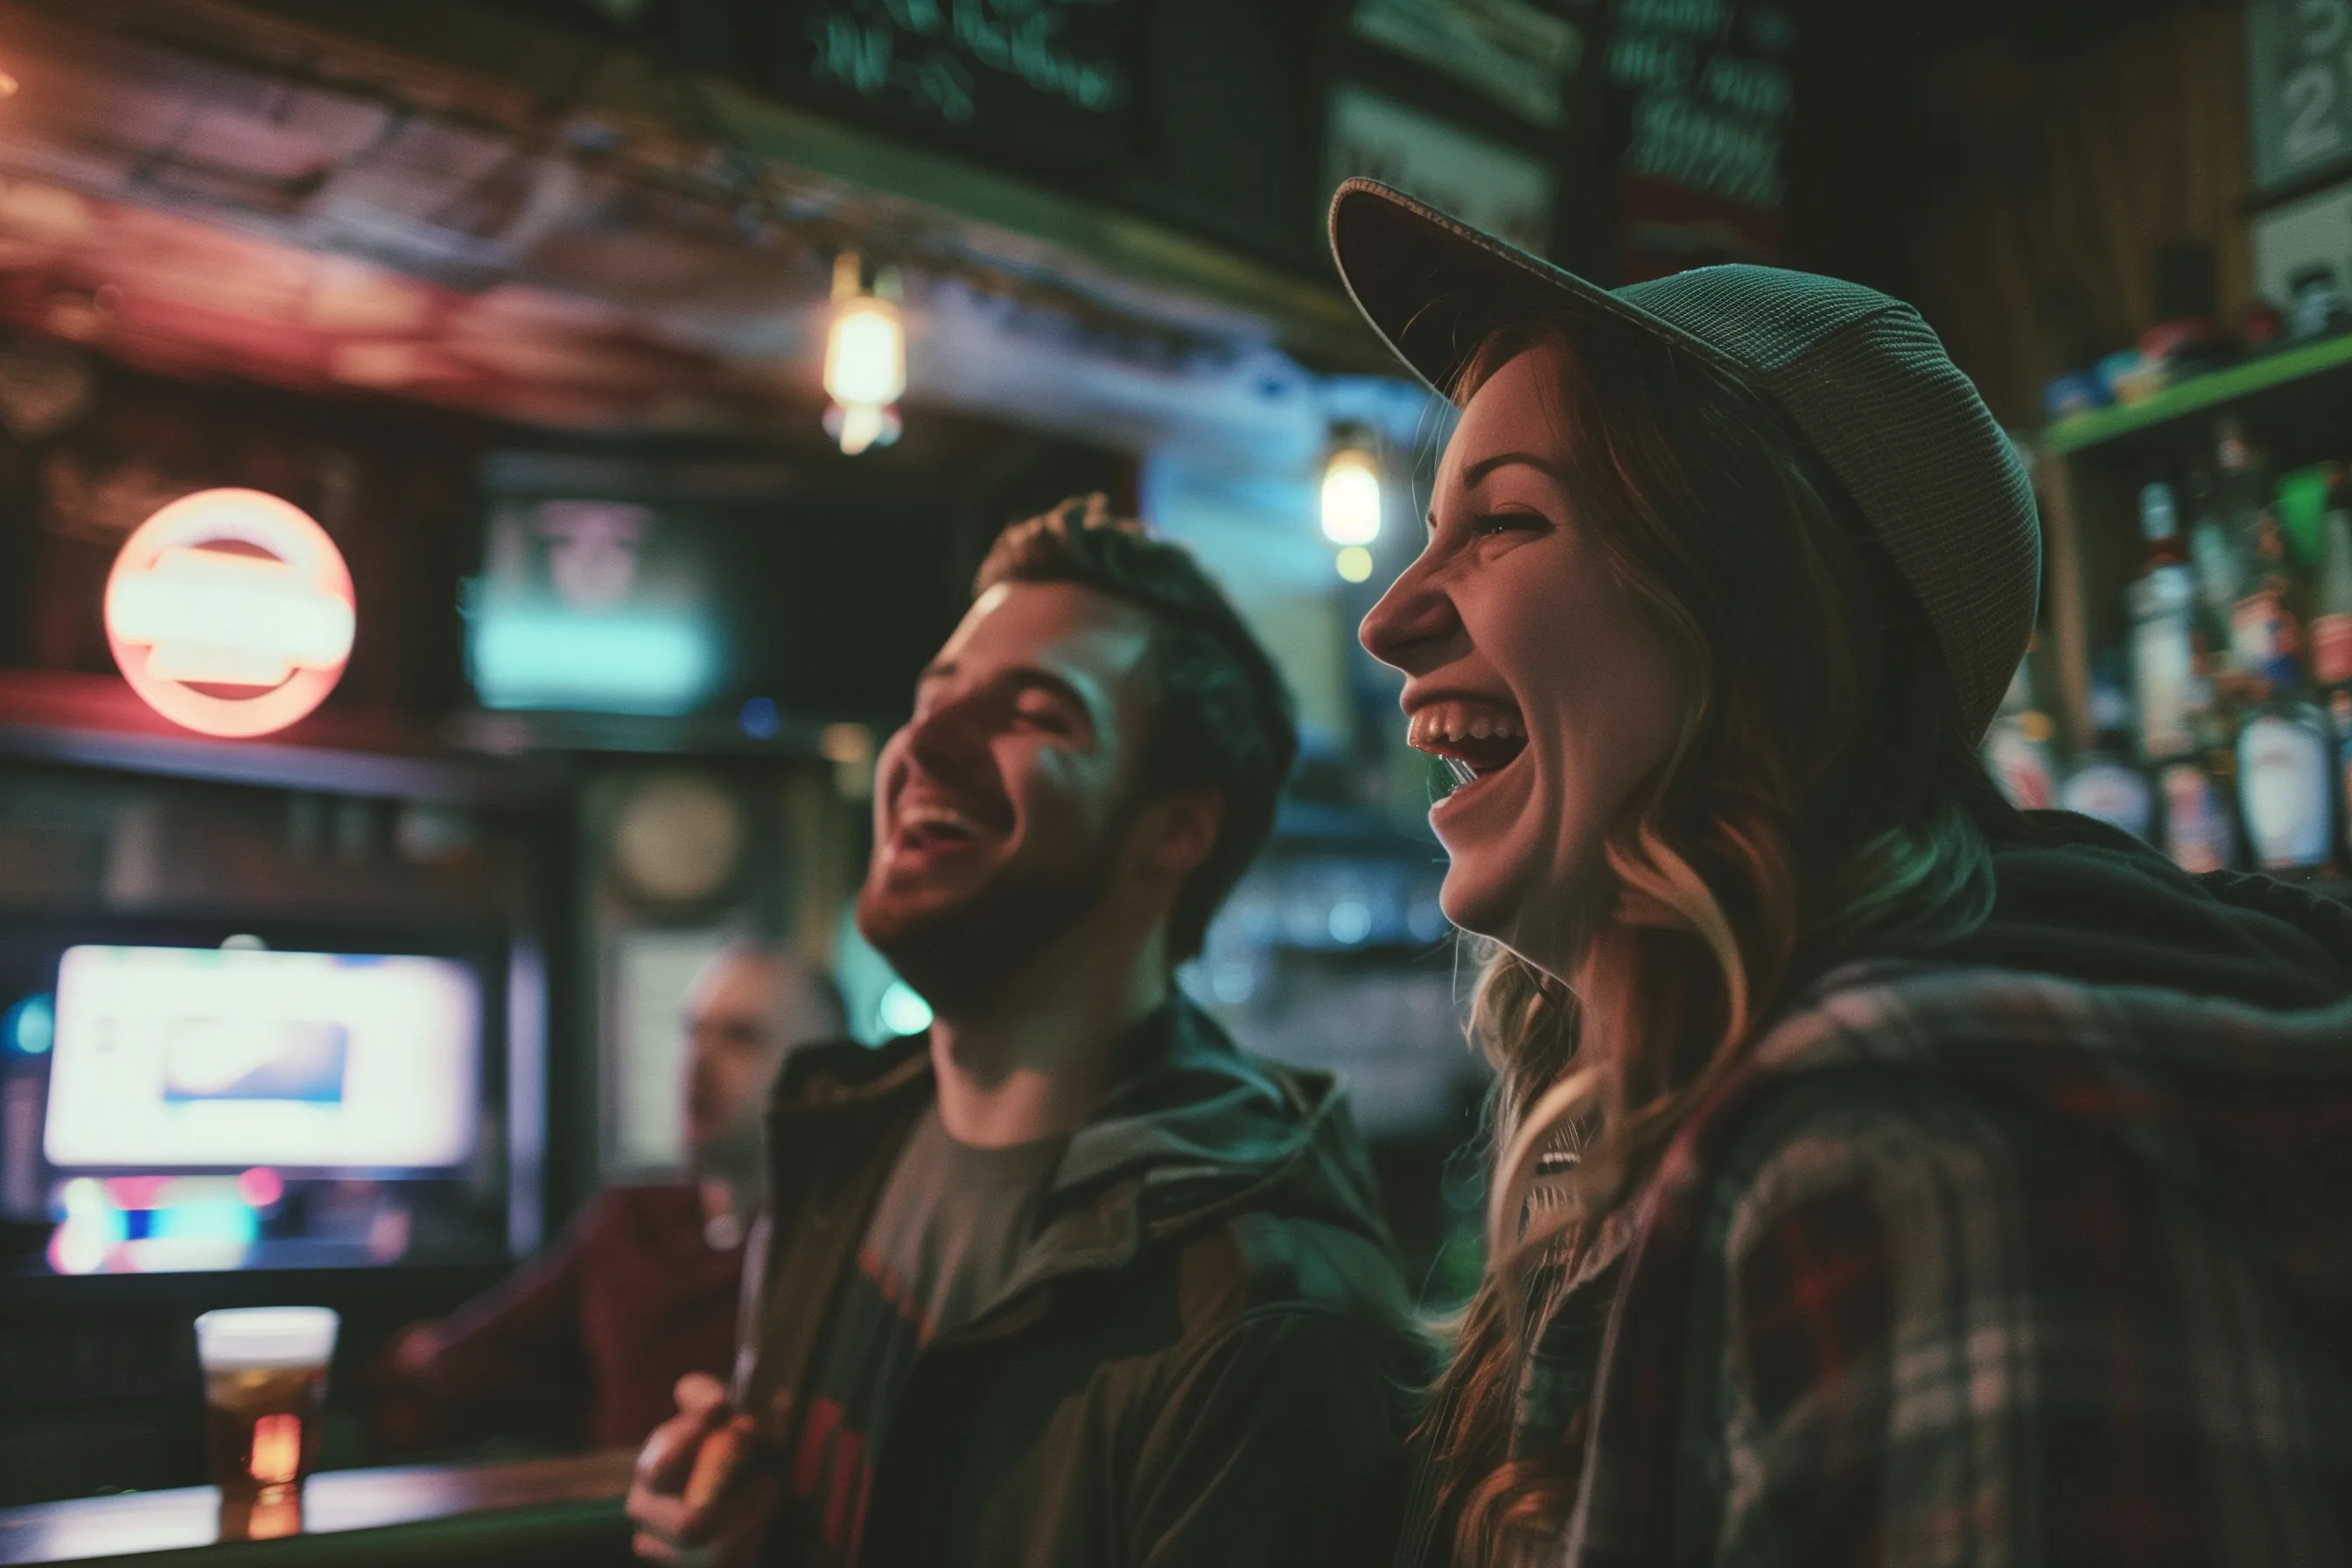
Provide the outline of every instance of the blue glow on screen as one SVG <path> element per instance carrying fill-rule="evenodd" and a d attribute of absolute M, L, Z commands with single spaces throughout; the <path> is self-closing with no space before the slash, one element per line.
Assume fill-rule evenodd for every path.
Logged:
<path fill-rule="evenodd" d="M 705 625 L 688 616 L 642 612 L 594 615 L 553 610 L 484 606 L 472 619 L 469 650 L 472 681 L 483 703 L 493 708 L 578 710 L 653 715 L 681 714 L 699 705 L 716 681 L 718 660 L 711 636 Z"/>

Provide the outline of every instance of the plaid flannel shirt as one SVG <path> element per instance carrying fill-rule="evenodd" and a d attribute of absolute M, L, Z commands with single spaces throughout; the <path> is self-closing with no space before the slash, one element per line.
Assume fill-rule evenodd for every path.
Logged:
<path fill-rule="evenodd" d="M 1834 974 L 1761 1044 L 1751 1065 L 1676 1139 L 1627 1223 L 1600 1238 L 1551 1300 L 1520 1394 L 1520 1443 L 1556 1439 L 1580 1407 L 1591 1418 L 1583 1486 L 1558 1560 L 1587 1568 L 1675 1563 L 1857 1565 L 2303 1564 L 2352 1562 L 2352 1003 L 2295 1014 L 2000 971 L 1875 964 Z"/>

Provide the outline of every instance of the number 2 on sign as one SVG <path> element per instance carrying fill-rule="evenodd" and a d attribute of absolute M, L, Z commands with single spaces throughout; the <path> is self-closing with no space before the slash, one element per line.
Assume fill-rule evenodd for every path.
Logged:
<path fill-rule="evenodd" d="M 2284 151 L 2288 158 L 2301 164 L 2334 153 L 2342 138 L 2332 118 L 2336 94 L 2336 78 L 2326 63 L 2313 62 L 2299 68 L 2288 79 L 2284 91 L 2290 116 L 2284 137 Z"/>
<path fill-rule="evenodd" d="M 2352 0 L 2295 0 L 2296 45 L 2301 62 L 2284 82 L 2282 92 L 2288 116 L 2281 149 L 2291 164 L 2306 164 L 2331 157 L 2340 150 L 2344 136 L 2336 118 L 2340 82 L 2334 56 L 2352 28 Z"/>

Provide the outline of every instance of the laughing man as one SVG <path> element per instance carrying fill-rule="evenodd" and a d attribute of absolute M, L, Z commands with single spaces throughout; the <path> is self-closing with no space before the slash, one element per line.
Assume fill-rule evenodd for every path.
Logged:
<path fill-rule="evenodd" d="M 1171 981 L 1268 832 L 1296 742 L 1289 699 L 1263 649 L 1189 554 L 1107 514 L 1098 496 L 1008 530 L 982 564 L 971 610 L 919 679 L 914 714 L 879 757 L 872 860 L 857 904 L 858 927 L 935 1009 L 930 1030 L 869 1051 L 849 1044 L 803 1052 L 787 1070 L 770 1115 L 774 1226 L 734 1389 L 688 1377 L 676 1415 L 646 1445 L 630 1505 L 642 1556 L 665 1563 L 1289 1565 L 1381 1561 L 1408 1414 L 1398 1396 L 1421 1371 L 1361 1142 L 1332 1082 L 1241 1054 Z"/>

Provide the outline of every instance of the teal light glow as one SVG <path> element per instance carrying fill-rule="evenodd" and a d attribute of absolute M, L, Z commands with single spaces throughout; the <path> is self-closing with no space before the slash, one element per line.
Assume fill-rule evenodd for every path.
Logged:
<path fill-rule="evenodd" d="M 25 1056 L 39 1056 L 50 1051 L 54 1039 L 54 1004 L 49 994 L 40 994 L 23 998 L 7 1010 L 4 1019 L 0 1019 L 0 1040 L 9 1049 Z"/>
<path fill-rule="evenodd" d="M 692 710 L 707 697 L 719 673 L 710 632 L 699 622 L 685 616 L 646 613 L 599 615 L 553 610 L 484 606 L 471 621 L 468 664 L 476 691 L 487 707 L 511 709 L 553 709 L 656 715 L 678 714 Z"/>
<path fill-rule="evenodd" d="M 887 1033 L 893 1036 L 913 1035 L 928 1029 L 933 1019 L 933 1011 L 924 999 L 903 981 L 894 981 L 882 995 L 877 1010 L 878 1022 Z"/>
<path fill-rule="evenodd" d="M 157 1209 L 151 1217 L 147 1235 L 159 1239 L 223 1241 L 250 1244 L 259 1237 L 258 1217 L 252 1207 L 234 1198 L 206 1198 Z"/>

